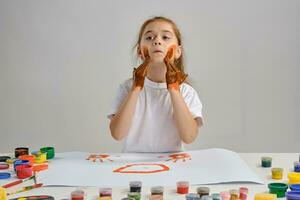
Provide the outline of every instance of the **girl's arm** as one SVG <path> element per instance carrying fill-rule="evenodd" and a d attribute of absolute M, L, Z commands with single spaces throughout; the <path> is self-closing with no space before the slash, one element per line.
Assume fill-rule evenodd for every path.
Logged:
<path fill-rule="evenodd" d="M 202 119 L 200 118 L 199 122 L 195 119 L 194 119 L 185 102 L 179 90 L 171 89 L 169 89 L 170 94 L 173 107 L 174 118 L 175 120 L 176 126 L 178 130 L 180 137 L 184 143 L 189 144 L 193 142 L 196 138 L 198 133 L 198 127 L 202 126 Z"/>
<path fill-rule="evenodd" d="M 173 107 L 173 112 L 176 125 L 181 139 L 184 143 L 189 144 L 195 140 L 198 133 L 198 127 L 202 126 L 202 119 L 198 120 L 194 119 L 185 102 L 180 92 L 179 86 L 183 83 L 187 76 L 187 74 L 183 74 L 173 63 L 174 50 L 172 47 L 168 52 L 164 60 L 167 68 L 166 77 L 167 86 L 170 93 L 172 103 Z"/>
<path fill-rule="evenodd" d="M 119 110 L 114 116 L 111 120 L 110 125 L 110 129 L 112 137 L 116 140 L 121 140 L 127 135 L 132 123 L 132 119 L 134 114 L 137 100 L 138 99 L 139 89 L 135 89 L 130 91 L 127 96 L 124 100 L 119 109 Z"/>
<path fill-rule="evenodd" d="M 138 68 L 134 68 L 133 75 L 133 82 L 131 91 L 128 94 L 126 98 L 125 98 L 118 111 L 111 120 L 110 125 L 110 129 L 112 137 L 116 140 L 121 140 L 127 135 L 132 123 L 132 120 L 135 110 L 139 92 L 142 90 L 144 83 L 145 76 L 146 76 L 149 65 L 150 59 L 147 49 L 145 49 L 144 51 L 143 58 L 144 56 L 144 61 Z"/>

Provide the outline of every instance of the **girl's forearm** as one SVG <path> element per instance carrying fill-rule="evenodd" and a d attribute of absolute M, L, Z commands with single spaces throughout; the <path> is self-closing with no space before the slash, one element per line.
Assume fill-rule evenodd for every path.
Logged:
<path fill-rule="evenodd" d="M 124 100 L 118 111 L 111 120 L 110 125 L 110 129 L 112 137 L 117 140 L 121 140 L 127 135 L 129 130 L 132 123 L 132 119 L 135 111 L 137 99 L 138 99 L 139 90 L 133 90 L 129 92 L 127 96 Z"/>
<path fill-rule="evenodd" d="M 178 90 L 170 89 L 169 90 L 171 97 L 173 108 L 173 113 L 175 121 L 180 137 L 184 143 L 188 144 L 193 142 L 196 138 L 198 133 L 198 126 L 197 122 L 193 117 L 186 104 L 181 94 Z"/>

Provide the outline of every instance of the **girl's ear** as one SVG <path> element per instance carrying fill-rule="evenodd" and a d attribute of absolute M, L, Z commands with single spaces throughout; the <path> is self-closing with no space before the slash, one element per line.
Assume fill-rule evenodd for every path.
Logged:
<path fill-rule="evenodd" d="M 179 47 L 178 45 L 175 51 L 175 59 L 181 58 L 180 57 L 182 53 L 182 46 L 179 45 Z"/>

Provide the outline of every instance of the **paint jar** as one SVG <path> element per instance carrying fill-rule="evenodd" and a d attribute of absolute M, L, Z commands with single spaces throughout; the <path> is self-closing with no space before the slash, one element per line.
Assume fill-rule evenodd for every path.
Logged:
<path fill-rule="evenodd" d="M 17 176 L 19 179 L 23 179 L 31 177 L 33 175 L 33 171 L 31 166 L 29 165 L 19 165 L 17 166 L 16 167 L 16 172 Z"/>
<path fill-rule="evenodd" d="M 14 171 L 16 171 L 16 167 L 20 165 L 29 165 L 29 161 L 27 160 L 15 160 L 14 165 Z"/>
<path fill-rule="evenodd" d="M 300 162 L 296 161 L 295 163 L 294 161 L 294 172 L 300 172 Z"/>
<path fill-rule="evenodd" d="M 54 147 L 44 147 L 39 150 L 42 152 L 47 153 L 47 154 L 46 158 L 49 159 L 50 159 L 54 158 L 55 154 L 55 150 Z"/>
<path fill-rule="evenodd" d="M 15 161 L 19 159 L 10 158 L 12 159 L 7 159 L 6 162 L 8 164 L 14 164 Z"/>
<path fill-rule="evenodd" d="M 7 193 L 5 189 L 6 188 L 0 187 L 0 199 L 3 200 L 9 199 L 7 197 Z"/>
<path fill-rule="evenodd" d="M 133 199 L 136 200 L 140 200 L 141 198 L 141 193 L 139 192 L 129 192 L 127 195 L 128 197 Z"/>
<path fill-rule="evenodd" d="M 11 157 L 9 156 L 0 156 L 0 162 L 6 162 L 8 160 L 6 159 L 11 159 Z"/>
<path fill-rule="evenodd" d="M 200 198 L 199 194 L 195 193 L 188 193 L 187 195 L 186 193 L 185 199 L 188 200 L 198 200 L 199 199 L 200 200 Z"/>
<path fill-rule="evenodd" d="M 141 192 L 142 182 L 140 181 L 132 181 L 129 183 L 130 187 L 130 192 L 139 192 L 140 193 Z"/>
<path fill-rule="evenodd" d="M 221 198 L 219 193 L 215 193 L 211 194 L 213 200 L 220 200 Z"/>
<path fill-rule="evenodd" d="M 290 191 L 285 194 L 286 195 L 286 199 L 289 200 L 300 200 L 300 192 Z"/>
<path fill-rule="evenodd" d="M 149 199 L 150 200 L 163 200 L 163 195 L 151 195 Z"/>
<path fill-rule="evenodd" d="M 262 193 L 257 193 L 259 194 L 255 194 L 254 200 L 277 200 L 277 198 L 276 194 Z"/>
<path fill-rule="evenodd" d="M 272 170 L 272 179 L 279 180 L 281 180 L 283 177 L 283 168 L 272 168 L 271 172 Z"/>
<path fill-rule="evenodd" d="M 4 170 L 9 169 L 9 164 L 4 163 L 0 163 L 0 170 Z"/>
<path fill-rule="evenodd" d="M 300 184 L 292 184 L 289 186 L 292 191 L 299 191 L 300 193 Z"/>
<path fill-rule="evenodd" d="M 189 190 L 189 182 L 187 181 L 178 181 L 177 184 L 177 193 L 180 194 L 188 194 Z"/>
<path fill-rule="evenodd" d="M 47 161 L 47 153 L 39 151 L 33 151 L 35 152 L 31 152 L 33 153 L 31 154 L 35 156 L 34 163 L 39 163 L 37 164 L 42 163 L 43 163 Z"/>
<path fill-rule="evenodd" d="M 22 155 L 17 158 L 20 160 L 28 160 L 29 162 L 29 164 L 33 164 L 34 162 L 35 156 L 33 155 Z"/>
<path fill-rule="evenodd" d="M 230 196 L 230 200 L 238 200 L 238 190 L 234 189 L 230 189 L 232 190 L 229 190 Z"/>
<path fill-rule="evenodd" d="M 239 199 L 242 200 L 247 200 L 248 194 L 248 188 L 244 187 L 240 187 L 239 190 Z"/>
<path fill-rule="evenodd" d="M 106 196 L 102 197 L 99 197 L 99 200 L 112 200 L 112 197 L 110 196 Z"/>
<path fill-rule="evenodd" d="M 269 193 L 274 194 L 278 195 L 277 196 L 277 198 L 280 198 L 285 197 L 285 192 L 287 191 L 288 187 L 288 185 L 284 183 L 279 183 L 275 182 L 277 183 L 272 183 L 268 184 L 269 192 Z"/>
<path fill-rule="evenodd" d="M 208 187 L 198 187 L 197 190 L 197 192 L 199 195 L 201 197 L 205 195 L 209 195 L 210 191 L 210 188 Z"/>
<path fill-rule="evenodd" d="M 112 188 L 99 188 L 99 197 L 111 197 L 112 195 Z"/>
<path fill-rule="evenodd" d="M 289 184 L 300 184 L 300 173 L 298 172 L 289 172 L 288 174 Z"/>
<path fill-rule="evenodd" d="M 230 200 L 231 195 L 230 194 L 228 191 L 224 191 L 220 193 L 221 200 Z"/>
<path fill-rule="evenodd" d="M 272 166 L 272 158 L 270 157 L 262 157 L 261 160 L 261 166 L 267 168 Z"/>
<path fill-rule="evenodd" d="M 201 197 L 201 200 L 213 200 L 213 197 L 209 195 L 205 195 Z"/>
<path fill-rule="evenodd" d="M 153 186 L 155 187 L 151 187 L 151 195 L 162 195 L 163 197 L 164 187 L 160 186 Z"/>
<path fill-rule="evenodd" d="M 74 190 L 76 191 L 71 192 L 71 200 L 84 200 L 84 196 L 85 194 L 83 190 Z"/>
<path fill-rule="evenodd" d="M 29 148 L 25 147 L 17 147 L 19 148 L 15 148 L 15 158 L 17 158 L 21 155 L 29 155 Z"/>

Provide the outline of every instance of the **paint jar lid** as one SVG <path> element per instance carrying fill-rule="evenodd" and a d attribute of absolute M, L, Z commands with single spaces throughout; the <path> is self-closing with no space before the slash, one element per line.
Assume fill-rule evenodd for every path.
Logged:
<path fill-rule="evenodd" d="M 11 174 L 7 172 L 0 172 L 0 179 L 7 179 L 11 177 Z"/>
<path fill-rule="evenodd" d="M 189 182 L 187 181 L 178 181 L 177 183 L 177 187 L 188 187 L 189 186 Z"/>
<path fill-rule="evenodd" d="M 203 193 L 208 194 L 210 192 L 210 188 L 208 187 L 198 187 L 197 189 L 197 193 L 201 193 L 202 194 Z"/>
<path fill-rule="evenodd" d="M 164 187 L 160 186 L 153 186 L 155 187 L 151 187 L 151 193 L 163 193 L 164 191 Z"/>
<path fill-rule="evenodd" d="M 11 157 L 9 156 L 0 156 L 0 162 L 6 162 L 7 159 L 11 159 Z"/>
<path fill-rule="evenodd" d="M 287 199 L 294 200 L 299 200 L 300 198 L 300 192 L 294 191 L 288 191 L 288 193 L 287 191 L 285 195 Z"/>
<path fill-rule="evenodd" d="M 130 187 L 141 187 L 142 186 L 142 182 L 140 181 L 132 181 L 129 183 Z"/>
<path fill-rule="evenodd" d="M 287 190 L 288 189 L 288 185 L 284 183 L 280 183 L 274 182 L 275 183 L 270 183 L 268 184 L 268 188 L 274 191 L 277 190 L 275 191 Z"/>
<path fill-rule="evenodd" d="M 4 163 L 0 163 L 0 170 L 10 169 L 9 168 L 9 164 Z"/>
<path fill-rule="evenodd" d="M 255 194 L 254 200 L 275 200 L 277 199 L 277 195 L 276 194 L 262 193 L 257 193 L 259 194 Z"/>
<path fill-rule="evenodd" d="M 294 191 L 300 191 L 300 184 L 291 184 L 290 187 L 291 190 Z"/>
<path fill-rule="evenodd" d="M 293 182 L 295 181 L 299 182 L 298 181 L 300 182 L 300 173 L 294 172 L 289 172 L 288 175 L 289 180 Z"/>

